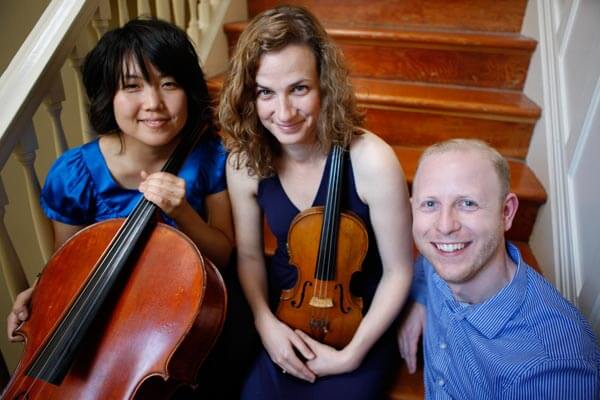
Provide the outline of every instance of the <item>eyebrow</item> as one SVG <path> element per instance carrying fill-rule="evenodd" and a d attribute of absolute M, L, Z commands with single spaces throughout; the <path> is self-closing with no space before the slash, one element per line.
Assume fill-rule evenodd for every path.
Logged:
<path fill-rule="evenodd" d="M 302 78 L 286 86 L 289 87 L 287 88 L 296 86 L 300 84 L 305 83 L 311 79 L 308 78 Z M 265 85 L 259 84 L 261 83 L 256 82 L 257 90 L 258 88 L 265 89 L 270 89 L 270 87 Z"/>

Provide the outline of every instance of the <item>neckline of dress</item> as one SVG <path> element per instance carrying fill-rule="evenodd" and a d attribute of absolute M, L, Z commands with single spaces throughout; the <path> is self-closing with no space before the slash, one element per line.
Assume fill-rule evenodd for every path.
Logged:
<path fill-rule="evenodd" d="M 323 191 L 327 185 L 328 178 L 330 166 L 332 155 L 332 150 L 328 154 L 323 172 L 321 176 L 320 182 L 314 198 L 310 206 L 304 210 L 300 210 L 300 209 L 291 199 L 285 189 L 280 179 L 278 174 L 275 175 L 276 181 L 284 196 L 287 202 L 299 213 L 315 206 L 321 196 Z"/>

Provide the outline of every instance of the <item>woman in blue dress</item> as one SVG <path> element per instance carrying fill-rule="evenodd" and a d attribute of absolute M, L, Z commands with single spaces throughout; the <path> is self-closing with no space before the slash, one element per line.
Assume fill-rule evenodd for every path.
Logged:
<path fill-rule="evenodd" d="M 410 232 L 411 219 L 405 178 L 393 150 L 377 136 L 361 128 L 362 117 L 357 110 L 354 96 L 341 55 L 316 19 L 305 9 L 293 7 L 279 7 L 256 16 L 240 36 L 222 92 L 219 114 L 226 146 L 231 152 L 227 167 L 228 188 L 231 196 L 237 245 L 239 278 L 254 315 L 254 321 L 264 347 L 245 382 L 242 399 L 309 399 L 326 396 L 348 399 L 367 399 L 382 398 L 391 365 L 398 359 L 392 324 L 405 300 L 412 277 L 412 240 Z M 324 203 L 330 160 L 329 151 L 334 143 L 350 150 L 343 181 L 345 190 L 342 206 L 360 216 L 368 230 L 370 243 L 361 278 L 353 290 L 364 299 L 364 316 L 350 343 L 339 350 L 315 340 L 300 330 L 294 330 L 276 317 L 274 311 L 281 290 L 294 286 L 298 270 L 288 262 L 287 235 L 292 219 L 301 211 Z M 276 252 L 268 264 L 263 254 L 262 222 L 264 217 L 277 239 Z"/>
<path fill-rule="evenodd" d="M 216 133 L 207 87 L 193 46 L 183 31 L 168 23 L 156 20 L 133 20 L 122 27 L 106 33 L 86 58 L 83 70 L 83 79 L 90 104 L 90 122 L 100 136 L 91 142 L 67 151 L 54 164 L 47 176 L 41 196 L 41 206 L 53 225 L 55 249 L 61 246 L 68 238 L 87 225 L 111 218 L 127 217 L 143 195 L 160 208 L 164 221 L 178 228 L 192 239 L 201 252 L 221 268 L 227 263 L 233 247 L 233 232 L 229 198 L 226 190 L 225 169 L 226 153 Z M 182 136 L 202 131 L 199 141 L 187 158 L 178 176 L 160 171 Z M 33 287 L 18 295 L 8 318 L 8 336 L 11 341 L 20 341 L 21 337 L 13 334 L 18 324 L 28 318 L 28 306 Z"/>

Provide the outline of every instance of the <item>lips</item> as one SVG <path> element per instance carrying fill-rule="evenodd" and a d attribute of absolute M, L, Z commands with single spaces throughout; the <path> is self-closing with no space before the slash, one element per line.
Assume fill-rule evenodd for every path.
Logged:
<path fill-rule="evenodd" d="M 295 123 L 290 123 L 284 124 L 276 123 L 277 128 L 282 132 L 287 133 L 294 133 L 298 131 L 302 126 L 302 122 L 297 122 Z"/>
<path fill-rule="evenodd" d="M 157 118 L 155 119 L 145 119 L 139 120 L 140 122 L 149 127 L 154 129 L 159 128 L 166 124 L 169 120 L 170 119 L 164 118 Z"/>

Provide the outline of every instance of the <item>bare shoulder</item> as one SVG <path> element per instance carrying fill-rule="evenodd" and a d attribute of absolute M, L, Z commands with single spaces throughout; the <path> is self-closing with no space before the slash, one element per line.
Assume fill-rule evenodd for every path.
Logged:
<path fill-rule="evenodd" d="M 395 171 L 403 175 L 400 164 L 393 150 L 385 141 L 369 131 L 364 131 L 362 135 L 357 135 L 353 138 L 350 149 L 350 153 L 354 169 L 361 175 L 368 176 L 377 176 L 381 174 Z"/>

